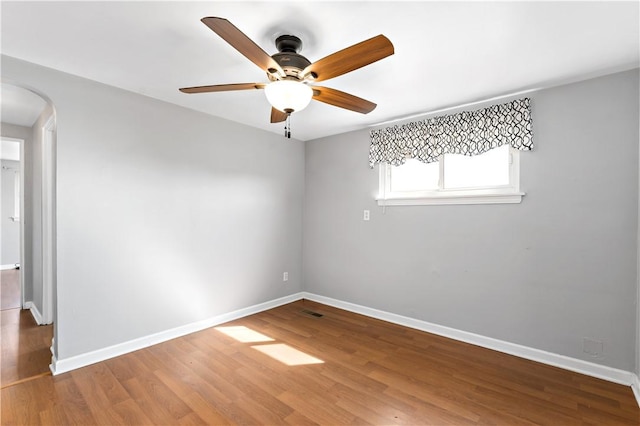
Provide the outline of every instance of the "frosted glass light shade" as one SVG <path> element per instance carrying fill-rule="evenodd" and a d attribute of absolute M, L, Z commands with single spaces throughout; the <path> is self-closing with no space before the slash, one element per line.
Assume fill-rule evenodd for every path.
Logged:
<path fill-rule="evenodd" d="M 270 104 L 275 108 L 283 112 L 295 112 L 303 110 L 309 103 L 313 95 L 313 90 L 307 85 L 298 81 L 288 80 L 280 80 L 268 84 L 265 88 L 265 94 Z"/>

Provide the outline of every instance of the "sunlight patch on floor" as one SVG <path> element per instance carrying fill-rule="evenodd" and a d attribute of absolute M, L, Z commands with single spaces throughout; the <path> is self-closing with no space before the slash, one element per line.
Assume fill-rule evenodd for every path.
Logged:
<path fill-rule="evenodd" d="M 243 326 L 230 326 L 224 327 L 216 327 L 215 329 L 231 337 L 240 342 L 245 343 L 249 343 L 270 342 L 275 340 L 262 334 L 247 327 Z"/>
<path fill-rule="evenodd" d="M 287 365 L 291 366 L 315 364 L 319 364 L 324 363 L 324 361 L 309 355 L 290 346 L 285 344 L 269 344 L 267 345 L 261 345 L 251 346 L 255 349 Z"/>

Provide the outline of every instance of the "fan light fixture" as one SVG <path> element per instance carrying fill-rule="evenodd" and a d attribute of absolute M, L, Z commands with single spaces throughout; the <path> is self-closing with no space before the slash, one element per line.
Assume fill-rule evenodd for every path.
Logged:
<path fill-rule="evenodd" d="M 313 63 L 299 53 L 302 47 L 302 39 L 290 34 L 283 34 L 277 37 L 275 42 L 278 53 L 270 55 L 229 21 L 220 17 L 205 17 L 200 20 L 230 45 L 265 72 L 271 83 L 241 83 L 186 87 L 178 89 L 184 93 L 206 93 L 230 91 L 264 89 L 271 108 L 270 123 L 285 123 L 285 137 L 291 138 L 290 124 L 291 113 L 303 110 L 312 99 L 329 105 L 364 114 L 370 113 L 376 108 L 376 104 L 348 93 L 326 87 L 306 85 L 305 81 L 311 80 L 315 83 L 331 79 L 361 68 L 394 54 L 393 44 L 381 34 L 331 54 Z"/>
<path fill-rule="evenodd" d="M 303 110 L 310 102 L 313 96 L 313 91 L 310 86 L 298 81 L 292 80 L 280 80 L 269 83 L 265 88 L 265 94 L 270 104 L 275 108 L 283 112 L 288 113 L 297 112 Z"/>

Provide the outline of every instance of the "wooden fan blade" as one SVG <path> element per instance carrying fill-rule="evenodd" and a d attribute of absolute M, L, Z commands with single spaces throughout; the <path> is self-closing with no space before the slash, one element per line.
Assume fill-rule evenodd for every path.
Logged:
<path fill-rule="evenodd" d="M 394 54 L 394 48 L 391 42 L 383 35 L 382 34 L 334 53 L 315 62 L 305 68 L 301 73 L 302 79 L 310 75 L 315 81 L 321 81 L 330 79 L 365 66 L 391 55 Z"/>
<path fill-rule="evenodd" d="M 325 103 L 346 109 L 361 113 L 366 114 L 372 111 L 376 108 L 376 104 L 366 100 L 338 90 L 324 87 L 313 86 L 313 99 Z"/>
<path fill-rule="evenodd" d="M 239 83 L 237 84 L 225 84 L 217 85 L 201 86 L 182 88 L 178 89 L 182 92 L 191 94 L 196 93 L 206 93 L 211 92 L 232 91 L 242 90 L 259 89 L 263 89 L 266 85 L 262 83 Z"/>
<path fill-rule="evenodd" d="M 284 122 L 287 118 L 288 114 L 277 109 L 272 107 L 271 112 L 271 123 L 273 123 Z"/>
<path fill-rule="evenodd" d="M 238 51 L 259 67 L 266 72 L 284 77 L 285 73 L 278 63 L 254 42 L 226 19 L 217 17 L 204 17 L 201 21 Z"/>

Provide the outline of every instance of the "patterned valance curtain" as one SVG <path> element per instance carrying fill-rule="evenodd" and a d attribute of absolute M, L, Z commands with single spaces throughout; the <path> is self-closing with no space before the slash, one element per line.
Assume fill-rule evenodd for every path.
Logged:
<path fill-rule="evenodd" d="M 385 162 L 395 166 L 403 165 L 407 158 L 414 158 L 426 163 L 437 161 L 439 156 L 446 154 L 478 155 L 500 146 L 507 144 L 518 150 L 531 150 L 533 146 L 530 106 L 530 98 L 524 98 L 474 111 L 466 111 L 455 114 L 435 117 L 405 124 L 371 131 L 371 141 L 369 157 L 370 168 L 373 168 L 375 164 Z"/>

